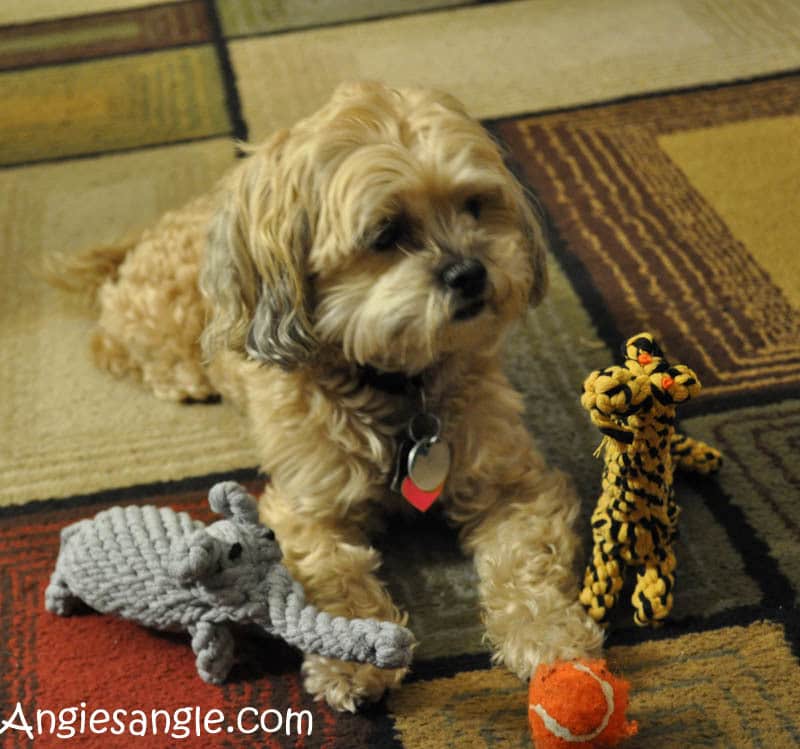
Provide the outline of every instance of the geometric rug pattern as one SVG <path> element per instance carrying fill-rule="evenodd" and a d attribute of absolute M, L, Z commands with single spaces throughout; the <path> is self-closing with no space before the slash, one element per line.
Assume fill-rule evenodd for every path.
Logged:
<path fill-rule="evenodd" d="M 703 367 L 704 402 L 712 398 L 771 399 L 800 390 L 800 254 L 775 251 L 773 247 L 787 248 L 797 221 L 790 196 L 800 195 L 800 155 L 797 148 L 800 125 L 800 83 L 795 76 L 770 81 L 678 95 L 655 97 L 609 106 L 523 119 L 497 126 L 561 233 L 563 263 L 580 267 L 594 288 L 614 288 L 619 292 L 605 299 L 604 332 L 650 329 L 675 350 L 675 356 Z M 779 204 L 767 231 L 757 230 L 760 217 L 769 216 L 775 202 Z M 742 229 L 757 226 L 745 235 L 727 219 L 728 215 L 742 223 Z M 717 199 L 727 200 L 723 213 Z M 759 189 L 759 180 L 770 188 Z"/>

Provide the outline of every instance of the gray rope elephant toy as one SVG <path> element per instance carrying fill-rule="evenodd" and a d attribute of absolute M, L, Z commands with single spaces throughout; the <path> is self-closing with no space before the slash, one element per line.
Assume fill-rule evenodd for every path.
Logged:
<path fill-rule="evenodd" d="M 159 630 L 189 632 L 199 675 L 209 683 L 224 682 L 234 661 L 234 639 L 229 624 L 252 624 L 304 651 L 337 659 L 370 663 L 380 668 L 400 668 L 410 664 L 414 640 L 411 631 L 392 622 L 334 617 L 306 604 L 304 591 L 281 562 L 281 552 L 273 532 L 259 523 L 255 500 L 235 481 L 216 484 L 209 493 L 209 505 L 224 518 L 206 526 L 185 513 L 152 506 L 113 507 L 62 529 L 60 553 L 44 599 L 48 611 L 67 616 L 82 602 L 98 612 L 113 614 Z"/>

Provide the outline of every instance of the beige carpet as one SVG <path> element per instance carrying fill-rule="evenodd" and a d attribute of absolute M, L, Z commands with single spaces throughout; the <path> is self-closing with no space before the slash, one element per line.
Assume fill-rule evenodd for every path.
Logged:
<path fill-rule="evenodd" d="M 316 109 L 339 80 L 373 78 L 396 84 L 420 84 L 443 88 L 464 101 L 475 116 L 486 118 L 564 107 L 653 91 L 756 76 L 800 65 L 800 4 L 792 0 L 775 0 L 765 3 L 754 0 L 686 0 L 602 0 L 527 0 L 291 34 L 231 42 L 231 52 L 239 78 L 245 117 L 256 140 Z"/>
<path fill-rule="evenodd" d="M 227 138 L 170 148 L 0 171 L 0 245 L 3 253 L 0 313 L 3 356 L 0 372 L 5 397 L 0 400 L 0 419 L 3 429 L 0 457 L 0 504 L 64 496 L 118 486 L 178 478 L 255 464 L 241 419 L 231 408 L 186 407 L 157 401 L 141 387 L 100 374 L 89 361 L 87 343 L 91 322 L 80 307 L 27 272 L 46 253 L 112 240 L 119 232 L 147 222 L 204 188 L 231 163 L 234 148 Z"/>

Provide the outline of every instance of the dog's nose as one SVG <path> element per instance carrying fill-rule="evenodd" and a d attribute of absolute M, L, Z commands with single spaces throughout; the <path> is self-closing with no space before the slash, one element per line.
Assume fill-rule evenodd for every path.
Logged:
<path fill-rule="evenodd" d="M 458 293 L 465 299 L 473 299 L 481 296 L 486 289 L 487 275 L 486 269 L 481 261 L 475 258 L 467 258 L 450 263 L 441 270 L 440 277 L 446 287 Z"/>

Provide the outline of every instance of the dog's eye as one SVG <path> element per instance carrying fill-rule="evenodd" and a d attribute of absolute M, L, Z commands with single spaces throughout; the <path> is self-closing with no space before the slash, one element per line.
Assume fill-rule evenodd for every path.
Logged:
<path fill-rule="evenodd" d="M 479 219 L 483 208 L 484 199 L 480 196 L 472 196 L 466 200 L 464 204 L 464 210 L 475 219 Z"/>
<path fill-rule="evenodd" d="M 372 242 L 372 249 L 379 252 L 391 249 L 397 245 L 405 236 L 407 232 L 407 228 L 405 220 L 400 217 L 385 220 L 379 227 L 377 234 Z"/>

